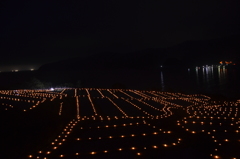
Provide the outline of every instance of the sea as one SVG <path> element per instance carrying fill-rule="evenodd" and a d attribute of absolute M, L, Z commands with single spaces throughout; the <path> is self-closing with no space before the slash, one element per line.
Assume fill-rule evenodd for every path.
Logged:
<path fill-rule="evenodd" d="M 161 91 L 170 91 L 188 93 L 188 94 L 193 93 L 199 93 L 213 95 L 217 95 L 226 97 L 231 98 L 240 98 L 240 70 L 239 68 L 223 66 L 215 65 L 207 66 L 198 66 L 190 68 L 179 70 L 171 70 L 173 71 L 165 70 L 160 70 L 160 79 Z"/>

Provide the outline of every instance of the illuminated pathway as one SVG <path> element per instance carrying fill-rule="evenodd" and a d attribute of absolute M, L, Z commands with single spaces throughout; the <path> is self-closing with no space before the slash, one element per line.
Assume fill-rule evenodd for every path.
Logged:
<path fill-rule="evenodd" d="M 177 120 L 177 124 L 186 131 L 193 134 L 200 133 L 206 133 L 212 137 L 213 141 L 217 143 L 208 157 L 219 158 L 228 156 L 233 158 L 237 157 L 238 151 L 231 152 L 232 156 L 229 155 L 229 149 L 221 141 L 229 143 L 231 142 L 239 142 L 238 134 L 239 130 L 237 115 L 239 102 L 231 103 L 236 107 L 231 109 L 226 105 L 229 103 L 223 103 L 223 105 L 214 105 L 214 103 L 209 97 L 202 95 L 191 95 L 177 94 L 166 92 L 159 92 L 128 90 L 93 89 L 86 89 L 76 90 L 75 88 L 77 111 L 79 114 L 79 101 L 83 98 L 88 98 L 93 111 L 92 116 L 84 116 L 84 114 L 78 119 L 73 119 L 66 127 L 61 134 L 52 143 L 53 146 L 38 154 L 39 157 L 53 158 L 57 157 L 61 158 L 65 157 L 76 158 L 79 156 L 95 155 L 100 157 L 104 154 L 121 152 L 125 151 L 130 155 L 134 154 L 138 156 L 144 155 L 149 149 L 159 149 L 168 148 L 172 146 L 178 146 L 184 140 L 181 134 L 165 128 L 155 122 L 164 118 L 167 118 L 174 115 L 173 110 L 184 109 L 188 115 L 181 120 Z M 237 127 L 231 131 L 237 134 L 231 137 L 236 139 L 227 139 L 227 130 L 224 129 L 225 135 L 219 135 L 224 139 L 215 139 L 218 137 L 213 135 L 218 132 L 217 129 L 222 129 L 223 125 L 213 128 L 204 126 L 206 118 L 214 119 L 211 115 L 219 117 L 224 114 L 233 120 L 237 120 L 233 123 L 229 122 L 231 126 Z M 83 95 L 78 99 L 76 92 L 86 91 L 87 94 Z M 104 100 L 105 107 L 100 106 L 98 100 Z M 193 117 L 197 119 L 191 123 L 195 126 L 187 124 Z M 86 109 L 81 106 L 82 111 L 91 111 Z M 117 116 L 111 116 L 114 111 Z M 98 93 L 98 95 L 94 95 L 94 90 Z M 231 114 L 233 109 L 235 114 Z M 197 121 L 201 124 L 197 126 Z M 203 118 L 203 122 L 199 120 Z M 209 125 L 213 125 L 211 121 Z M 106 116 L 101 116 L 102 113 Z"/>
<path fill-rule="evenodd" d="M 106 89 L 83 88 L 79 89 L 67 89 L 56 91 L 35 91 L 31 90 L 5 91 L 0 91 L 1 111 L 16 111 L 20 113 L 32 112 L 38 106 L 39 110 L 44 107 L 40 105 L 51 102 L 56 104 L 56 113 L 63 122 L 67 123 L 57 135 L 39 149 L 30 153 L 26 158 L 85 158 L 178 158 L 230 158 L 228 159 L 240 158 L 239 148 L 240 146 L 240 117 L 239 112 L 240 100 L 236 101 L 213 101 L 210 97 L 199 94 L 188 95 L 186 94 L 154 91 L 147 91 L 123 89 Z M 21 106 L 23 102 L 29 104 L 25 106 Z M 50 105 L 44 109 L 50 109 Z M 51 109 L 55 110 L 55 106 Z"/>

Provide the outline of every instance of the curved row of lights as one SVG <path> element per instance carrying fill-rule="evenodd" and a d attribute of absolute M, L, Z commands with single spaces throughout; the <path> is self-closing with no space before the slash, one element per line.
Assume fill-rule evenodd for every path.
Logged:
<path fill-rule="evenodd" d="M 239 135 L 240 129 L 240 118 L 238 108 L 240 105 L 240 100 L 235 102 L 221 101 L 214 101 L 209 97 L 201 94 L 185 95 L 187 94 L 155 91 L 145 91 L 126 89 L 111 89 L 89 88 L 83 88 L 77 89 L 71 88 L 73 89 L 65 89 L 58 93 L 47 93 L 42 90 L 37 91 L 27 90 L 22 91 L 22 98 L 19 95 L 20 89 L 18 92 L 18 96 L 15 96 L 14 92 L 4 90 L 0 92 L 0 96 L 11 99 L 23 99 L 25 97 L 30 97 L 36 100 L 40 103 L 39 97 L 42 93 L 42 99 L 41 103 L 47 100 L 52 101 L 55 99 L 62 99 L 62 97 L 67 97 L 67 91 L 74 91 L 74 98 L 76 105 L 76 112 L 77 118 L 73 118 L 66 126 L 57 138 L 43 151 L 39 151 L 38 155 L 30 155 L 29 158 L 37 158 L 41 157 L 48 158 L 52 152 L 58 150 L 61 145 L 68 141 L 72 133 L 78 130 L 79 124 L 87 120 L 95 122 L 99 120 L 103 122 L 106 120 L 112 122 L 115 120 L 119 121 L 126 120 L 140 120 L 136 123 L 132 122 L 126 123 L 125 126 L 130 126 L 142 124 L 142 123 L 149 126 L 153 129 L 152 133 L 142 133 L 123 134 L 119 136 L 114 135 L 83 138 L 75 138 L 75 141 L 81 142 L 83 140 L 109 139 L 142 136 L 157 135 L 160 133 L 171 133 L 174 131 L 165 130 L 160 126 L 152 124 L 151 120 L 157 120 L 163 118 L 167 118 L 174 115 L 172 110 L 177 109 L 183 110 L 186 112 L 186 116 L 182 119 L 177 121 L 177 125 L 187 132 L 192 134 L 201 133 L 205 133 L 212 136 L 213 142 L 217 144 L 213 153 L 209 154 L 214 158 L 226 157 L 221 154 L 224 143 L 229 143 L 236 141 L 240 143 L 240 139 L 234 140 L 227 136 L 232 134 Z M 101 112 L 97 112 L 99 106 L 94 103 L 94 98 L 100 99 L 105 99 L 120 111 L 123 116 L 101 116 Z M 80 111 L 86 106 L 81 104 L 81 98 L 87 98 L 94 113 L 94 116 L 84 116 L 84 113 L 80 118 Z M 127 150 L 138 150 L 137 155 L 141 155 L 142 154 L 141 150 L 152 148 L 157 148 L 162 146 L 157 144 L 152 146 L 138 147 L 122 147 L 117 149 L 118 151 Z M 101 151 L 91 151 L 84 153 L 80 152 L 76 152 L 76 154 L 61 154 L 57 157 L 67 157 L 70 155 L 77 155 L 88 154 L 93 155 L 101 153 L 106 153 L 116 151 L 112 149 Z M 130 116 L 127 112 L 126 108 L 127 107 L 117 103 L 121 100 L 127 103 L 132 111 L 134 109 L 141 111 L 143 115 Z M 108 128 L 112 127 L 117 128 L 125 125 L 117 124 L 109 125 L 109 124 L 104 126 L 97 126 L 96 129 Z M 177 145 L 183 139 L 179 138 L 178 142 L 162 144 L 163 147 L 168 147 L 171 145 Z M 60 105 L 58 114 L 61 115 L 63 110 L 63 104 L 60 100 L 56 100 Z M 218 133 L 224 133 L 226 136 L 224 139 L 219 139 Z M 80 127 L 80 129 L 95 129 L 91 126 L 89 127 Z M 186 104 L 177 104 L 178 100 L 186 102 Z M 96 98 L 92 90 L 99 93 Z M 157 112 L 157 116 L 152 114 L 153 110 Z M 84 90 L 85 94 L 80 95 Z M 223 131 L 218 130 L 219 126 Z M 231 158 L 235 158 L 238 156 L 234 156 Z M 142 104 L 135 104 L 140 102 Z"/>

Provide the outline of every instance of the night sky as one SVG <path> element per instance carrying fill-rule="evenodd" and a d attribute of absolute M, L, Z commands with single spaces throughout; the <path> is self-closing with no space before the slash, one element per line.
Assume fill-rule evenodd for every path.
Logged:
<path fill-rule="evenodd" d="M 101 1 L 81 0 L 68 1 L 64 0 L 52 1 L 36 0 L 32 1 L 2 0 L 0 3 L 0 49 L 1 56 L 0 61 L 0 71 L 9 71 L 13 69 L 28 69 L 33 68 L 37 69 L 41 65 L 47 63 L 74 57 L 81 57 L 88 56 L 94 52 L 111 51 L 122 53 L 149 48 L 169 47 L 187 40 L 203 40 L 232 35 L 240 33 L 240 0 L 203 0 L 199 1 L 187 0 L 167 0 L 164 2 L 153 0 L 124 1 L 108 0 Z"/>

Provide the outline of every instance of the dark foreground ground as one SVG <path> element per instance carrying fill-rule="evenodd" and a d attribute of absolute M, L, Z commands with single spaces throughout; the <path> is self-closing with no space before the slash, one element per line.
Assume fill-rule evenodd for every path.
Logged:
<path fill-rule="evenodd" d="M 0 91 L 1 143 L 1 149 L 0 158 L 12 159 L 21 158 L 68 158 L 158 158 L 168 159 L 175 158 L 198 159 L 207 158 L 240 158 L 239 148 L 240 146 L 240 116 L 238 112 L 239 105 L 240 100 L 233 101 L 214 98 L 214 100 L 207 96 L 199 94 L 189 95 L 178 93 L 121 89 L 105 89 L 85 88 L 83 89 L 61 89 L 53 91 L 47 90 L 34 90 Z"/>

